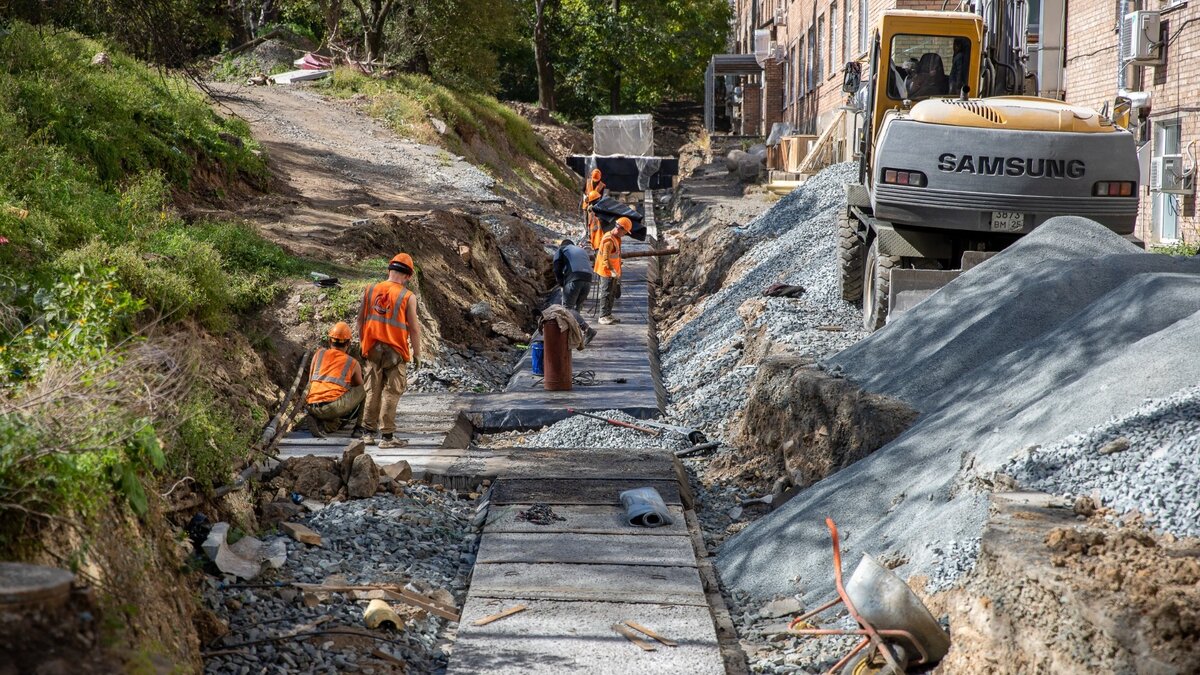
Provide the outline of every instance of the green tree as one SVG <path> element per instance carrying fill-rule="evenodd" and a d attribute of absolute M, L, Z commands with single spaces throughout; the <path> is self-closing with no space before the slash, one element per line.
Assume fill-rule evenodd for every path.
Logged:
<path fill-rule="evenodd" d="M 554 33 L 554 63 L 557 79 L 556 99 L 559 107 L 574 115 L 585 116 L 604 111 L 618 113 L 628 109 L 648 109 L 666 99 L 695 96 L 703 86 L 703 72 L 711 55 L 724 49 L 730 18 L 729 4 L 724 0 L 561 0 L 561 10 L 552 17 Z"/>

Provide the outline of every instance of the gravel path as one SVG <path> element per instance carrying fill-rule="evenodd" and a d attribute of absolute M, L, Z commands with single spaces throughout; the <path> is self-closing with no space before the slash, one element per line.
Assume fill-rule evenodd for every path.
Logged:
<path fill-rule="evenodd" d="M 661 448 L 676 450 L 687 448 L 690 444 L 678 434 L 665 431 L 658 437 L 634 430 L 615 426 L 603 421 L 583 416 L 575 415 L 536 432 L 511 432 L 489 436 L 489 442 L 501 445 L 510 443 L 517 447 L 619 449 L 646 448 Z M 600 416 L 629 423 L 638 424 L 639 420 L 617 410 L 609 410 L 593 413 Z"/>
<path fill-rule="evenodd" d="M 1134 410 L 1144 399 L 1168 396 L 1200 380 L 1200 363 L 1192 352 L 1200 336 L 1200 260 L 1147 254 L 1090 220 L 1069 217 L 1054 219 L 1000 255 L 965 274 L 895 322 L 828 361 L 829 369 L 851 378 L 871 391 L 897 396 L 924 412 L 915 426 L 873 455 L 813 486 L 725 543 L 717 563 L 725 582 L 758 598 L 796 590 L 796 581 L 810 601 L 832 591 L 822 520 L 831 515 L 847 534 L 848 548 L 907 560 L 899 575 L 928 574 L 932 588 L 943 586 L 971 567 L 972 545 L 986 518 L 986 491 L 991 477 L 1015 452 L 1035 444 L 1049 444 Z"/>
<path fill-rule="evenodd" d="M 323 536 L 323 546 L 311 547 L 287 538 L 288 558 L 282 569 L 255 578 L 253 584 L 302 583 L 370 584 L 375 583 L 412 584 L 423 593 L 450 592 L 461 605 L 478 537 L 473 526 L 474 503 L 423 484 L 409 483 L 400 494 L 332 504 L 303 522 Z M 408 672 L 432 673 L 444 670 L 446 664 L 447 622 L 431 615 L 417 615 L 402 630 L 373 632 L 400 644 L 323 636 L 305 640 L 282 640 L 244 647 L 244 653 L 212 657 L 205 661 L 205 673 L 291 672 L 300 673 L 394 672 L 369 654 L 377 647 L 408 663 Z M 346 594 L 330 594 L 326 601 L 308 607 L 303 594 L 292 588 L 219 587 L 213 579 L 204 590 L 204 604 L 230 625 L 231 633 L 209 649 L 281 635 L 323 618 L 319 628 L 362 630 L 366 600 L 353 600 Z M 404 615 L 403 605 L 392 603 Z"/>

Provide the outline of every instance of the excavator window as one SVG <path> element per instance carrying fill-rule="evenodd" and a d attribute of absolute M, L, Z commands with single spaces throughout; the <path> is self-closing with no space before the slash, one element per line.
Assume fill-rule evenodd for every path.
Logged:
<path fill-rule="evenodd" d="M 892 37 L 887 91 L 889 97 L 897 101 L 906 99 L 914 101 L 933 97 L 957 95 L 964 85 L 969 85 L 967 79 L 970 61 L 971 40 L 963 37 L 899 34 Z"/>

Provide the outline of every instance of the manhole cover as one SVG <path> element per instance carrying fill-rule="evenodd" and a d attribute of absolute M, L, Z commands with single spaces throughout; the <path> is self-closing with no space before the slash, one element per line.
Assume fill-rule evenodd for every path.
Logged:
<path fill-rule="evenodd" d="M 66 601 L 69 596 L 74 578 L 72 573 L 58 568 L 22 563 L 0 562 L 0 606 L 11 608 L 15 606 L 56 605 Z"/>

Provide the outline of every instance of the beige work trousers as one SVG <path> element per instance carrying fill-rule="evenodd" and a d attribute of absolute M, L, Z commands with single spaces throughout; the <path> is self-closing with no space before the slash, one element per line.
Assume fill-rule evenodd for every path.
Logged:
<path fill-rule="evenodd" d="M 384 434 L 394 433 L 396 416 L 399 400 L 407 388 L 407 364 L 402 361 L 392 368 L 384 368 L 368 359 L 363 363 L 366 393 L 365 408 L 363 420 L 364 428 Z"/>
<path fill-rule="evenodd" d="M 323 423 L 324 428 L 328 432 L 335 431 L 352 417 L 356 427 L 360 423 L 361 417 L 360 407 L 365 397 L 364 385 L 349 388 L 341 397 L 328 402 L 308 405 L 308 412 Z"/>

